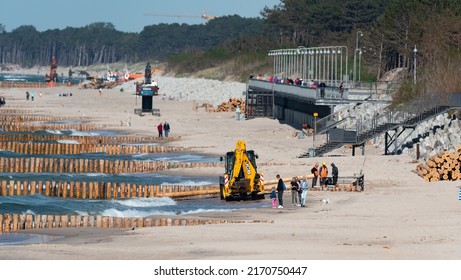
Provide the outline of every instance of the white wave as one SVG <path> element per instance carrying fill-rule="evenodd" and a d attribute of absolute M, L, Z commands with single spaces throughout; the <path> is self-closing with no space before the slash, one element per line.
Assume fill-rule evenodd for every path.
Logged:
<path fill-rule="evenodd" d="M 85 211 L 81 211 L 77 210 L 75 211 L 78 215 L 83 216 L 89 216 L 89 213 Z"/>
<path fill-rule="evenodd" d="M 176 162 L 180 162 L 178 161 L 173 160 L 169 157 L 158 157 L 160 158 L 156 158 L 155 161 L 163 161 Z"/>
<path fill-rule="evenodd" d="M 64 134 L 59 130 L 46 130 L 47 133 L 54 134 L 59 134 L 57 135 L 62 134 Z"/>
<path fill-rule="evenodd" d="M 30 214 L 35 215 L 36 213 L 31 210 L 28 210 L 24 213 L 26 214 Z"/>
<path fill-rule="evenodd" d="M 108 175 L 109 174 L 99 173 L 82 173 L 82 175 L 84 175 L 88 177 L 107 177 Z"/>
<path fill-rule="evenodd" d="M 5 76 L 5 81 L 16 81 L 14 82 L 19 81 L 24 82 L 28 80 L 21 78 L 6 78 Z"/>
<path fill-rule="evenodd" d="M 176 202 L 172 199 L 168 197 L 163 197 L 161 198 L 144 198 L 136 199 L 116 200 L 112 200 L 112 202 L 118 204 L 123 205 L 129 207 L 136 207 L 140 208 L 155 207 L 167 206 L 176 205 Z"/>
<path fill-rule="evenodd" d="M 177 183 L 164 182 L 160 185 L 167 185 L 165 186 L 173 185 L 190 186 L 201 186 L 210 185 L 214 182 L 208 181 L 198 181 L 198 182 L 190 180 L 184 180 Z"/>
<path fill-rule="evenodd" d="M 149 154 L 141 153 L 143 154 L 137 154 L 131 156 L 134 158 L 139 158 L 147 156 Z"/>
<path fill-rule="evenodd" d="M 118 210 L 114 208 L 104 210 L 101 214 L 102 216 L 125 217 L 137 217 L 160 216 L 166 216 L 164 215 L 172 216 L 181 215 L 194 214 L 212 212 L 230 212 L 234 209 L 200 209 L 187 211 L 183 212 L 179 211 L 162 211 L 160 210 L 142 211 L 132 209 L 124 210 Z"/>
<path fill-rule="evenodd" d="M 57 140 L 58 143 L 67 144 L 80 144 L 78 141 L 74 140 L 69 140 L 64 139 L 60 140 Z"/>
<path fill-rule="evenodd" d="M 155 215 L 175 215 L 175 213 L 156 210 L 154 211 L 141 211 L 132 209 L 124 210 L 118 210 L 114 208 L 110 208 L 112 209 L 107 209 L 102 212 L 101 214 L 102 216 L 123 217 L 145 217 Z"/>
<path fill-rule="evenodd" d="M 192 210 L 183 212 L 181 212 L 182 215 L 191 214 L 205 213 L 210 212 L 231 212 L 235 210 L 236 209 L 203 209 L 199 208 L 201 209 Z"/>
<path fill-rule="evenodd" d="M 98 133 L 90 132 L 84 132 L 75 130 L 71 130 L 71 136 L 96 136 L 100 135 Z"/>

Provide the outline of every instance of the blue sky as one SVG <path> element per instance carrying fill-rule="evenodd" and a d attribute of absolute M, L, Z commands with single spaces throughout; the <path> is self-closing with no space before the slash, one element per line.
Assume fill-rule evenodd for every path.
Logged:
<path fill-rule="evenodd" d="M 3 24 L 8 32 L 22 25 L 34 25 L 38 31 L 44 31 L 48 29 L 62 29 L 66 27 L 81 27 L 96 22 L 112 22 L 117 30 L 128 32 L 140 32 L 147 25 L 163 23 L 174 23 L 201 24 L 205 21 L 199 17 L 204 13 L 215 16 L 238 15 L 242 17 L 260 17 L 260 12 L 265 6 L 272 7 L 279 4 L 281 0 L 111 0 L 77 0 L 73 1 L 63 0 L 8 0 L 2 2 L 0 10 L 0 24 Z M 190 17 L 145 16 L 146 12 L 157 15 L 176 15 L 197 16 L 196 18 Z"/>

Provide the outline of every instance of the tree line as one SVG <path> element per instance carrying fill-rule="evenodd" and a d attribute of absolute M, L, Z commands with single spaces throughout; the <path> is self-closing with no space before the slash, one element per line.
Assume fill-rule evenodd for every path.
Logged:
<path fill-rule="evenodd" d="M 98 63 L 110 63 L 119 62 L 132 63 L 152 60 L 167 61 L 169 69 L 177 73 L 193 73 L 204 69 L 218 68 L 217 79 L 237 73 L 243 77 L 260 72 L 270 73 L 271 61 L 267 54 L 270 49 L 340 45 L 348 47 L 350 58 L 356 51 L 358 37 L 362 61 L 362 78 L 369 80 L 379 78 L 385 72 L 395 68 L 405 68 L 409 76 L 416 66 L 421 79 L 424 75 L 434 75 L 448 63 L 456 65 L 461 43 L 461 1 L 453 0 L 281 0 L 277 6 L 261 8 L 261 18 L 243 18 L 236 15 L 216 18 L 205 24 L 197 25 L 175 24 L 148 25 L 139 33 L 118 32 L 111 23 L 95 23 L 79 28 L 56 29 L 39 32 L 32 26 L 22 26 L 8 33 L 0 23 L 0 63 L 13 63 L 25 66 L 48 65 L 55 54 L 60 66 L 86 66 Z"/>
<path fill-rule="evenodd" d="M 0 63 L 5 64 L 9 63 L 29 67 L 36 65 L 49 65 L 53 56 L 55 56 L 60 66 L 88 66 L 94 64 L 123 62 L 130 63 L 151 60 L 162 60 L 171 55 L 180 53 L 186 50 L 207 50 L 240 36 L 259 35 L 265 22 L 260 18 L 244 18 L 236 15 L 217 18 L 206 24 L 197 25 L 177 24 L 162 24 L 146 26 L 140 33 L 123 32 L 116 30 L 112 23 L 102 22 L 93 23 L 80 28 L 68 27 L 62 30 L 56 29 L 39 32 L 34 26 L 28 25 L 21 26 L 9 32 L 5 32 L 5 26 L 0 23 Z"/>

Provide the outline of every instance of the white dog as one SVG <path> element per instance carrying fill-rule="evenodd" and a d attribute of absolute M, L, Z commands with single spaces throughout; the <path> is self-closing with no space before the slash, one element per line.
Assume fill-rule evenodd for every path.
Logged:
<path fill-rule="evenodd" d="M 329 198 L 323 198 L 321 201 L 322 204 L 329 204 L 330 202 Z"/>

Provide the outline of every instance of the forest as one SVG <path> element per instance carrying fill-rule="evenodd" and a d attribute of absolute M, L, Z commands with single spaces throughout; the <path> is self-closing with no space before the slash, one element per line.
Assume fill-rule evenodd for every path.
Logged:
<path fill-rule="evenodd" d="M 21 26 L 9 32 L 5 31 L 4 25 L 0 23 L 0 64 L 18 64 L 24 67 L 49 64 L 54 54 L 60 66 L 85 66 L 121 62 L 129 64 L 146 61 L 166 62 L 168 70 L 178 74 L 196 73 L 208 69 L 218 70 L 214 78 L 223 79 L 232 75 L 238 79 L 243 79 L 249 74 L 270 69 L 271 61 L 267 55 L 269 50 L 282 48 L 347 45 L 351 58 L 356 50 L 357 38 L 360 33 L 360 49 L 363 53 L 363 80 L 377 80 L 384 72 L 397 68 L 406 68 L 409 74 L 415 66 L 421 74 L 440 80 L 446 74 L 459 73 L 459 66 L 461 38 L 461 1 L 457 0 L 282 0 L 274 7 L 262 7 L 260 18 L 243 18 L 237 15 L 220 17 L 199 25 L 173 24 L 146 25 L 140 33 L 128 33 L 115 30 L 113 23 L 99 22 L 77 28 L 69 27 L 62 30 L 56 29 L 38 32 L 34 26 Z M 433 83 L 431 87 L 457 88 L 459 81 Z M 415 54 L 417 58 L 417 65 L 413 65 Z"/>

